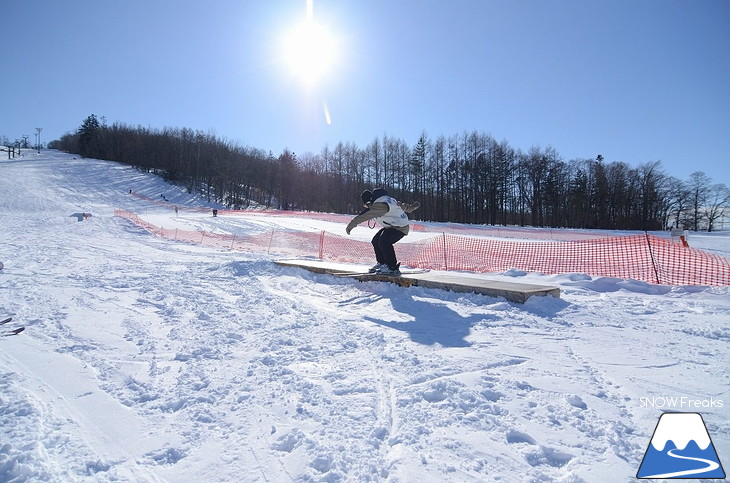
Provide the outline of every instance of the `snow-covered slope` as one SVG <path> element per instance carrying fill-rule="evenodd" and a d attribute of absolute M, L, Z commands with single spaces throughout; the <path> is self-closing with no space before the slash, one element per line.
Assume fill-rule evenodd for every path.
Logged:
<path fill-rule="evenodd" d="M 181 210 L 177 220 L 172 210 L 129 196 L 130 189 L 154 198 L 161 194 L 179 206 L 201 206 L 181 190 L 125 166 L 47 151 L 0 162 L 0 261 L 0 313 L 15 317 L 8 327 L 27 326 L 22 335 L 0 338 L 0 481 L 129 481 L 140 482 L 343 481 L 432 482 L 457 481 L 632 481 L 662 410 L 701 411 L 721 460 L 730 460 L 729 376 L 730 288 L 655 286 L 629 280 L 595 278 L 581 274 L 548 277 L 512 271 L 494 277 L 560 285 L 563 298 L 534 298 L 522 306 L 494 298 L 336 278 L 273 265 L 269 256 L 199 247 L 156 238 L 113 214 L 116 207 L 186 226 L 250 233 L 286 222 L 282 217 L 214 217 Z M 707 237 L 714 252 L 730 253 L 729 237 Z M 699 406 L 666 407 L 669 396 L 698 402 Z M 81 222 L 76 213 L 93 214 Z"/>

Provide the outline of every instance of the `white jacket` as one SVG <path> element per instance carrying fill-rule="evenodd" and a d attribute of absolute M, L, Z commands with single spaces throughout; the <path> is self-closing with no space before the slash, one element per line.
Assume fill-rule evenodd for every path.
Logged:
<path fill-rule="evenodd" d="M 395 199 L 389 196 L 382 196 L 375 200 L 374 203 L 382 202 L 387 204 L 389 208 L 388 212 L 384 215 L 376 218 L 376 220 L 387 226 L 398 227 L 403 227 L 408 226 L 409 223 L 408 216 Z"/>

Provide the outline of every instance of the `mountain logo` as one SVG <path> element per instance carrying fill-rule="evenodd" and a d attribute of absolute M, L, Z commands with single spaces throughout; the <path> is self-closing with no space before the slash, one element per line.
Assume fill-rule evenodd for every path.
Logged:
<path fill-rule="evenodd" d="M 703 420 L 699 413 L 689 413 L 671 412 L 662 414 L 659 419 L 636 476 L 640 479 L 662 479 L 683 478 L 724 479 L 726 476 Z"/>

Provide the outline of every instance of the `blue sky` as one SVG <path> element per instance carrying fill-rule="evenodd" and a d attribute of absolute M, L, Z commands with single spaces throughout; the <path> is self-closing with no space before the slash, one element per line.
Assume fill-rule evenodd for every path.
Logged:
<path fill-rule="evenodd" d="M 659 160 L 669 174 L 685 179 L 695 170 L 705 171 L 714 181 L 730 184 L 730 0 L 448 0 L 313 0 L 313 21 L 327 29 L 337 45 L 337 55 L 325 76 L 309 85 L 295 75 L 284 57 L 283 38 L 305 19 L 305 0 L 126 0 L 122 2 L 91 0 L 5 0 L 0 15 L 2 56 L 0 134 L 14 140 L 26 134 L 34 141 L 35 127 L 43 127 L 42 139 L 47 142 L 77 128 L 89 113 L 105 117 L 107 121 L 158 128 L 183 127 L 210 132 L 240 144 L 278 153 L 287 148 L 301 154 L 349 140 L 362 148 L 385 133 L 414 145 L 423 130 L 432 138 L 477 130 L 527 152 L 531 146 L 554 147 L 564 159 L 605 157 L 606 161 L 623 161 L 632 166 Z M 331 124 L 326 123 L 323 106 L 330 108 Z"/>

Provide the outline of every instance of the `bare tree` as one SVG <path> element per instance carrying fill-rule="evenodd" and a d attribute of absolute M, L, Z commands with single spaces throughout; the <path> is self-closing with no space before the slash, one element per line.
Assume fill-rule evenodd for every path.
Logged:
<path fill-rule="evenodd" d="M 671 226 L 676 227 L 683 225 L 683 215 L 687 208 L 690 197 L 690 190 L 684 181 L 672 177 L 669 179 L 670 207 L 672 219 Z"/>
<path fill-rule="evenodd" d="M 708 232 L 712 232 L 715 227 L 716 221 L 724 217 L 730 203 L 730 192 L 725 184 L 712 184 L 707 190 L 706 195 L 706 201 L 703 210 L 703 214 L 707 222 L 707 228 Z"/>
<path fill-rule="evenodd" d="M 689 215 L 693 230 L 698 232 L 700 222 L 703 216 L 703 209 L 707 195 L 707 190 L 710 183 L 709 177 L 703 172 L 699 171 L 691 173 L 690 177 L 689 185 L 690 193 L 690 210 Z"/>

